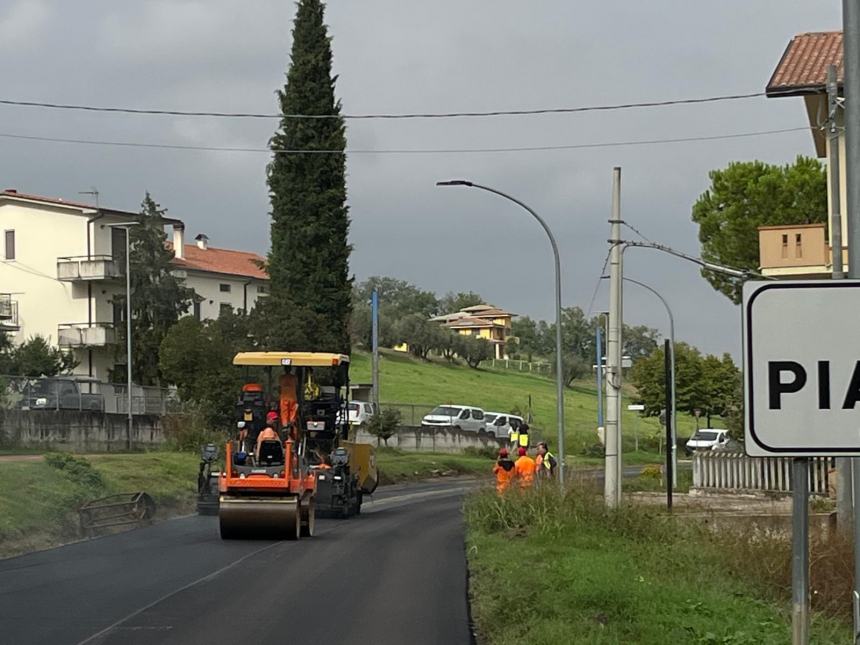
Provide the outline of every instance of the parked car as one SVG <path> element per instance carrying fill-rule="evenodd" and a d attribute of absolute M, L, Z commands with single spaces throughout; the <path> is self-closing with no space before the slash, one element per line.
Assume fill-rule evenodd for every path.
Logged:
<path fill-rule="evenodd" d="M 517 428 L 524 422 L 523 418 L 515 415 L 497 412 L 485 412 L 485 424 L 487 433 L 495 437 L 507 437 L 512 429 Z"/>
<path fill-rule="evenodd" d="M 103 411 L 105 403 L 103 394 L 86 392 L 82 390 L 92 388 L 85 380 L 70 378 L 44 378 L 35 380 L 27 384 L 23 392 L 23 397 L 18 404 L 21 409 L 63 409 L 99 411 Z"/>
<path fill-rule="evenodd" d="M 725 445 L 729 442 L 728 430 L 722 429 L 717 429 L 708 428 L 699 430 L 686 442 L 686 450 L 687 454 L 691 454 L 697 450 L 711 450 Z"/>
<path fill-rule="evenodd" d="M 349 424 L 359 426 L 368 422 L 378 411 L 375 404 L 371 402 L 353 400 L 348 403 L 348 420 Z"/>
<path fill-rule="evenodd" d="M 439 405 L 422 418 L 422 427 L 450 427 L 469 432 L 476 432 L 485 429 L 485 414 L 482 409 L 470 406 L 458 405 Z"/>

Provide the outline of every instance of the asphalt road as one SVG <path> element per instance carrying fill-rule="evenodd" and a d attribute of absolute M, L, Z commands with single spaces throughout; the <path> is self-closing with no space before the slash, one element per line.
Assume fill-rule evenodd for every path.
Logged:
<path fill-rule="evenodd" d="M 443 482 L 386 488 L 365 505 L 362 516 L 346 520 L 319 520 L 316 537 L 295 542 L 223 541 L 218 537 L 217 518 L 193 516 L 171 520 L 146 528 L 0 561 L 0 642 L 16 644 L 207 644 L 230 643 L 253 644 L 283 643 L 466 644 L 471 642 L 466 591 L 466 571 L 461 503 L 464 482 Z"/>

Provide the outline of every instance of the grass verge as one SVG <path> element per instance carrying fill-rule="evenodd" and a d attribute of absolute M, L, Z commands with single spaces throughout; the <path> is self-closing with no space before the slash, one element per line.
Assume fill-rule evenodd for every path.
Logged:
<path fill-rule="evenodd" d="M 382 447 L 377 449 L 377 463 L 380 473 L 380 484 L 388 484 L 411 480 L 426 479 L 431 477 L 461 475 L 490 476 L 494 462 L 495 454 L 483 454 L 477 451 L 467 454 L 450 454 L 405 452 Z"/>
<path fill-rule="evenodd" d="M 786 596 L 744 572 L 743 558 L 750 554 L 737 543 L 724 544 L 699 524 L 676 521 L 644 508 L 626 507 L 616 512 L 605 511 L 595 494 L 573 491 L 562 502 L 554 488 L 548 487 L 523 496 L 515 494 L 500 499 L 490 491 L 476 493 L 466 501 L 468 559 L 471 573 L 472 610 L 481 639 L 490 645 L 580 643 L 584 644 L 617 643 L 663 644 L 667 643 L 778 644 L 790 642 L 790 618 Z M 813 642 L 837 643 L 850 641 L 850 627 L 843 621 L 817 613 L 813 616 Z"/>

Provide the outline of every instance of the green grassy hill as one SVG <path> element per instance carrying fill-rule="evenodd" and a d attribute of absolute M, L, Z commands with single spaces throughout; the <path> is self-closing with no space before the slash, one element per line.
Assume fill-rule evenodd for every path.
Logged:
<path fill-rule="evenodd" d="M 414 408 L 399 406 L 405 423 L 416 422 L 433 406 L 443 403 L 456 403 L 476 405 L 488 411 L 510 412 L 515 406 L 525 411 L 531 394 L 533 427 L 551 441 L 555 436 L 556 419 L 555 382 L 547 377 L 513 371 L 485 369 L 475 370 L 461 364 L 450 364 L 443 359 L 419 361 L 406 354 L 384 349 L 380 359 L 380 400 L 384 403 L 415 404 Z M 596 431 L 597 407 L 596 384 L 581 381 L 565 391 L 565 418 L 567 450 L 569 454 L 582 453 L 598 442 Z M 629 401 L 629 392 L 623 403 L 624 409 L 622 427 L 625 438 L 625 450 L 633 450 L 634 432 L 638 431 L 641 446 L 648 444 L 656 451 L 656 436 L 663 430 L 655 418 L 640 418 L 638 414 L 626 411 Z M 356 351 L 352 358 L 351 380 L 368 384 L 371 379 L 370 354 Z M 678 417 L 679 436 L 688 436 L 695 426 L 694 418 Z"/>

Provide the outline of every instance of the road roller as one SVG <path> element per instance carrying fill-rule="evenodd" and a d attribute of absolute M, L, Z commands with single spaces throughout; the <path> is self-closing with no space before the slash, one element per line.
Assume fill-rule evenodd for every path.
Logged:
<path fill-rule="evenodd" d="M 263 392 L 267 409 L 265 427 L 246 426 L 246 415 L 238 422 L 239 437 L 227 443 L 224 469 L 219 482 L 219 513 L 221 536 L 226 539 L 244 537 L 270 537 L 292 539 L 312 535 L 317 504 L 342 516 L 359 513 L 363 494 L 372 492 L 377 480 L 375 461 L 371 445 L 347 443 L 348 431 L 349 357 L 343 354 L 316 352 L 241 352 L 234 357 L 233 365 L 264 369 L 268 388 L 257 382 L 243 387 L 243 391 Z"/>

